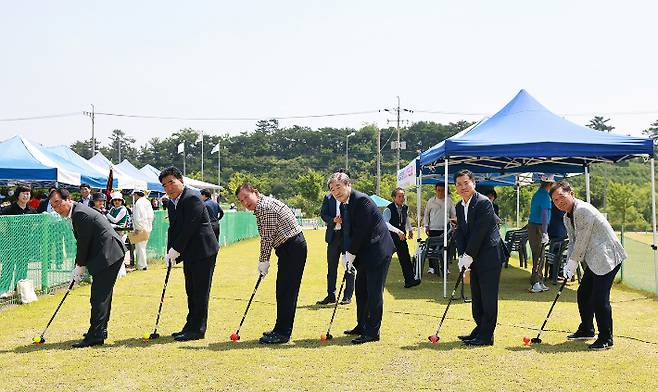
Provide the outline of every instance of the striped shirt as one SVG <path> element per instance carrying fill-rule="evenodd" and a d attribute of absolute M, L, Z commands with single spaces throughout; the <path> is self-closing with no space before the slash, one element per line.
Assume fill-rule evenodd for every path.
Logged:
<path fill-rule="evenodd" d="M 289 239 L 297 235 L 303 231 L 297 223 L 296 219 L 291 209 L 281 202 L 273 198 L 266 196 L 259 196 L 254 213 L 256 217 L 258 230 L 261 240 L 260 262 L 269 262 L 272 249 L 281 245 Z"/>

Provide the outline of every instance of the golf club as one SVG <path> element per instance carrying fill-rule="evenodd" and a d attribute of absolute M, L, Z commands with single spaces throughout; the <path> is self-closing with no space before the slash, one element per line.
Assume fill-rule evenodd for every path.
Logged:
<path fill-rule="evenodd" d="M 239 332 L 244 322 L 249 309 L 260 283 L 264 275 L 259 275 L 259 276 L 254 288 L 254 289 L 249 300 L 243 316 L 238 328 L 235 332 L 231 334 L 230 339 L 231 341 L 235 342 L 241 339 L 240 338 Z"/>
<path fill-rule="evenodd" d="M 330 333 L 331 328 L 334 320 L 339 302 L 338 299 L 341 295 L 346 281 L 347 271 L 345 271 L 338 293 L 334 307 L 332 315 L 326 334 L 322 334 L 320 338 L 323 341 L 329 340 L 333 339 L 333 337 Z"/>
<path fill-rule="evenodd" d="M 41 335 L 33 338 L 33 344 L 41 344 L 45 343 L 45 339 L 44 336 L 46 332 L 62 305 L 65 300 L 69 294 L 75 282 L 76 281 L 72 280 L 65 294 L 56 309 L 54 313 L 50 319 Z"/>
<path fill-rule="evenodd" d="M 150 340 L 159 338 L 160 334 L 157 332 L 159 324 L 160 317 L 167 285 L 172 267 L 171 265 L 168 265 L 166 274 L 163 288 L 160 302 L 157 314 L 155 326 L 153 333 L 149 335 L 145 332 L 144 340 Z"/>
<path fill-rule="evenodd" d="M 560 296 L 562 291 L 567 283 L 567 279 L 566 278 L 558 290 L 555 298 L 543 323 L 538 333 L 538 335 L 534 338 L 530 339 L 530 343 L 534 344 L 535 343 L 542 343 L 542 341 L 539 336 L 543 330 L 549 319 L 553 309 L 557 301 Z M 524 345 L 528 345 L 527 341 L 527 337 L 524 337 Z"/>
<path fill-rule="evenodd" d="M 428 337 L 428 340 L 434 344 L 440 340 L 439 336 L 439 332 L 447 314 L 449 308 L 454 298 L 457 289 L 462 281 L 464 273 L 465 273 L 466 269 L 462 268 L 458 276 L 457 281 L 454 287 L 445 310 L 436 330 L 435 334 Z"/>

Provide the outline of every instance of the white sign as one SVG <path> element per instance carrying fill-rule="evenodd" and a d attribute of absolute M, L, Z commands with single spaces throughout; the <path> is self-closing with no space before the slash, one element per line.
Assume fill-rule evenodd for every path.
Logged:
<path fill-rule="evenodd" d="M 407 165 L 403 168 L 398 171 L 397 176 L 397 186 L 403 188 L 412 187 L 416 185 L 416 160 L 414 159 Z"/>

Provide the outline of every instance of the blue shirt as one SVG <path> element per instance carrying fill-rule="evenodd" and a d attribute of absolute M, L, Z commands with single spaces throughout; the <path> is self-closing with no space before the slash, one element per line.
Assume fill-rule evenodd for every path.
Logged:
<path fill-rule="evenodd" d="M 533 196 L 531 201 L 529 221 L 531 223 L 538 224 L 542 224 L 542 210 L 545 209 L 547 214 L 546 217 L 546 225 L 550 221 L 551 211 L 552 205 L 550 196 L 547 190 L 540 187 Z"/>

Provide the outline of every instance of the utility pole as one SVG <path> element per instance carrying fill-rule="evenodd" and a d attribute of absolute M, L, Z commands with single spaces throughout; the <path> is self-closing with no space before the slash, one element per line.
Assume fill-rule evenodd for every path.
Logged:
<path fill-rule="evenodd" d="M 204 134 L 202 129 L 201 131 L 201 137 L 200 135 L 201 141 L 201 180 L 204 181 L 204 145 L 203 136 Z"/>
<path fill-rule="evenodd" d="M 92 135 L 91 139 L 92 145 L 92 157 L 94 156 L 96 151 L 95 150 L 95 108 L 93 104 L 91 104 L 92 110 L 91 112 L 83 111 L 83 115 L 89 116 L 91 119 L 91 127 Z"/>
<path fill-rule="evenodd" d="M 390 113 L 395 111 L 396 118 L 397 142 L 393 142 L 391 147 L 396 149 L 396 165 L 397 169 L 396 174 L 400 169 L 400 149 L 406 149 L 406 143 L 400 141 L 400 126 L 402 121 L 401 118 L 401 112 L 413 113 L 413 110 L 405 109 L 400 107 L 400 99 L 397 95 L 397 107 L 392 109 L 385 109 L 383 110 Z M 387 122 L 391 122 L 389 119 Z"/>
<path fill-rule="evenodd" d="M 355 132 L 349 133 L 351 134 L 346 135 L 346 143 L 345 162 L 345 170 L 349 171 L 348 161 L 349 145 L 349 137 L 354 136 L 355 134 Z"/>
<path fill-rule="evenodd" d="M 377 165 L 377 175 L 376 190 L 376 194 L 379 195 L 381 194 L 381 131 L 378 126 L 377 129 L 377 155 L 376 159 Z"/>

